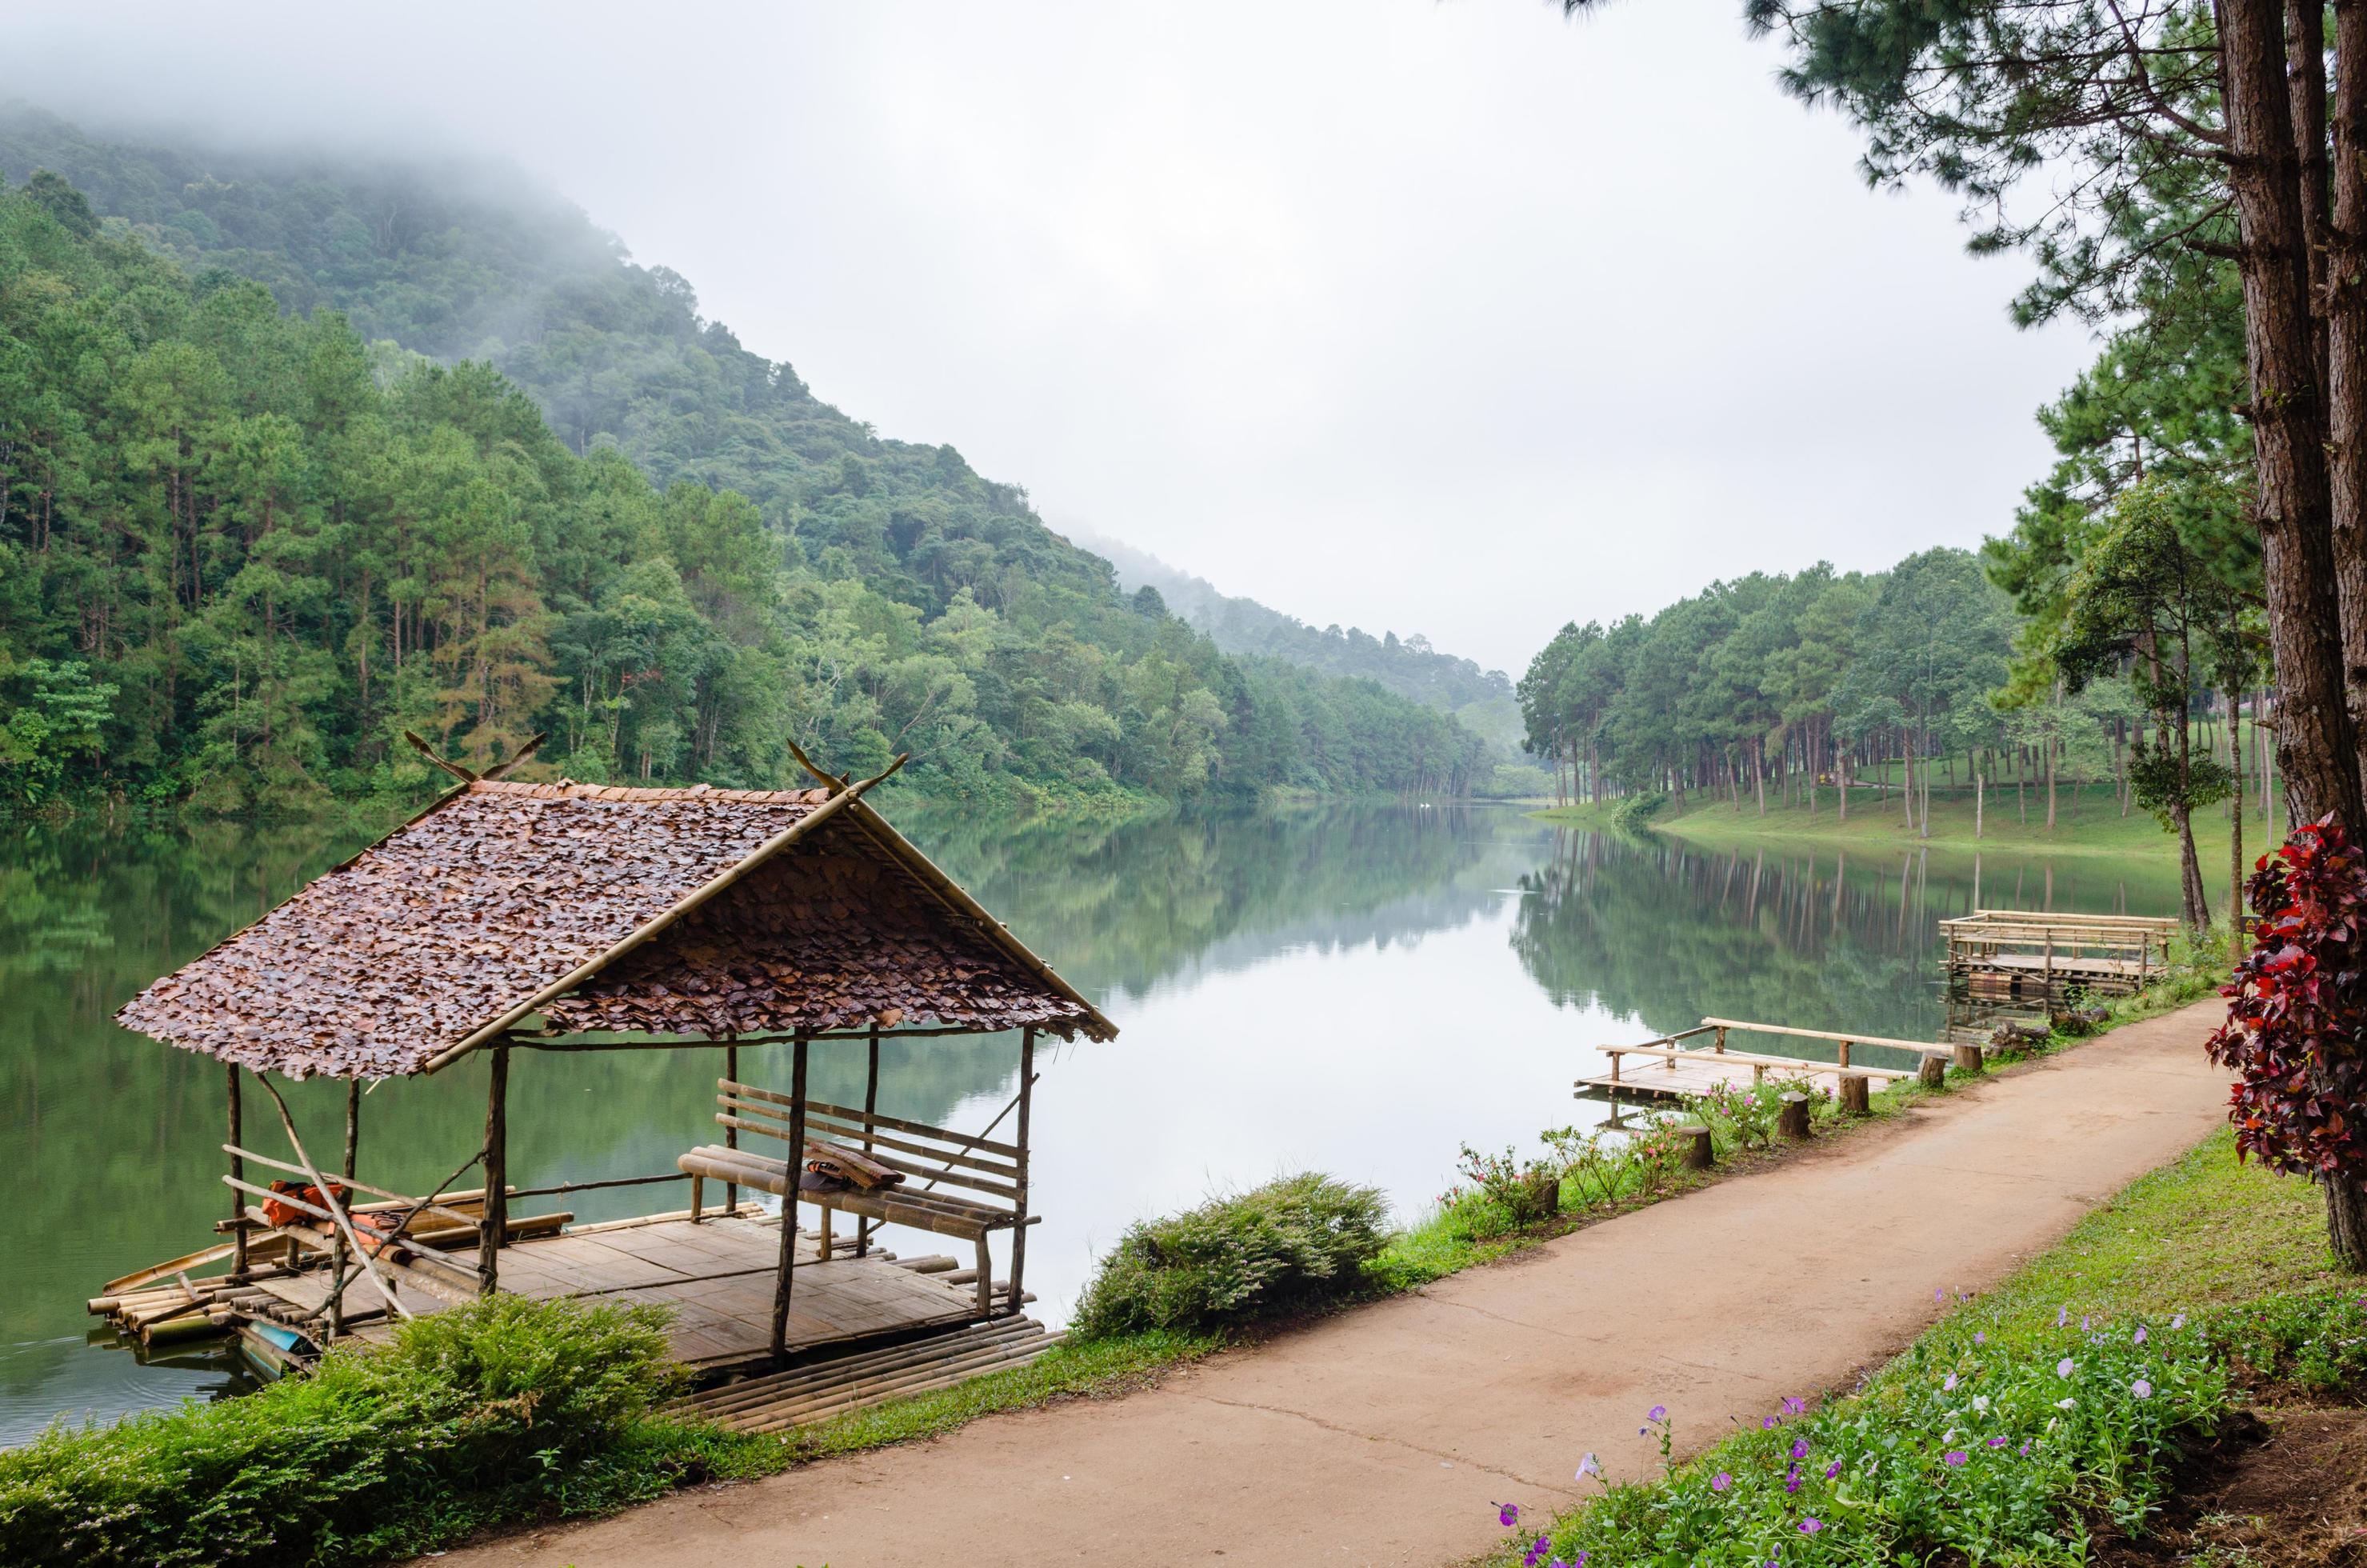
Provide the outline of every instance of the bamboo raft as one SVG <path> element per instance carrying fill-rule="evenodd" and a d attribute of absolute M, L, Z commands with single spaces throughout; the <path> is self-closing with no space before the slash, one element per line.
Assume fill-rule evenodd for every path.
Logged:
<path fill-rule="evenodd" d="M 1846 1095 L 1852 1081 L 1873 1086 L 1919 1075 L 1922 1069 L 1865 1063 L 1852 1059 L 1855 1047 L 1914 1052 L 1920 1056 L 1944 1055 L 1947 1049 L 1938 1044 L 1706 1017 L 1699 1026 L 1643 1043 L 1600 1046 L 1610 1063 L 1606 1073 L 1579 1078 L 1574 1085 L 1579 1096 L 1601 1096 L 1673 1099 L 1700 1098 L 1717 1091 L 1756 1088 L 1772 1076 L 1778 1080 L 1830 1078 L 1832 1091 Z M 1728 1050 L 1729 1030 L 1829 1041 L 1837 1048 L 1833 1060 Z M 1624 1058 L 1644 1058 L 1640 1071 L 1622 1074 Z M 1713 1035 L 1708 1045 L 1688 1047 L 1680 1042 Z"/>
<path fill-rule="evenodd" d="M 2127 994 L 2139 990 L 2167 967 L 2169 944 L 2180 926 L 2175 918 L 1981 909 L 1972 915 L 1938 922 L 1946 945 L 1945 967 L 1951 988 L 1976 998 L 2051 997 L 2075 986 L 2096 994 Z"/>

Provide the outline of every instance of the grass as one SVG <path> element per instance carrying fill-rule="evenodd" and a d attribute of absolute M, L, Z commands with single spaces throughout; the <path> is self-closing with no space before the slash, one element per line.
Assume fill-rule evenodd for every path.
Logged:
<path fill-rule="evenodd" d="M 1813 813 L 1803 802 L 1787 806 L 1771 799 L 1764 817 L 1747 796 L 1738 812 L 1729 801 L 1693 793 L 1681 812 L 1672 801 L 1646 822 L 1647 829 L 1704 843 L 1791 840 L 1875 848 L 1930 847 L 1960 850 L 2175 858 L 2176 839 L 2150 814 L 2135 808 L 2124 817 L 2111 783 L 2058 787 L 2057 826 L 2045 828 L 2044 784 L 2027 796 L 2027 822 L 2017 813 L 2012 788 L 1990 786 L 1978 839 L 1975 837 L 1975 805 L 1970 787 L 1933 786 L 1929 839 L 1907 825 L 1897 793 L 1883 803 L 1871 790 L 1852 790 L 1849 820 L 1839 821 L 1833 790 L 1820 789 Z M 2220 892 L 2225 881 L 2230 835 L 2223 806 L 2202 812 L 2194 825 L 2206 886 Z M 1552 809 L 1534 813 L 1546 821 L 1602 828 L 1612 828 L 1618 802 Z M 2248 857 L 2269 843 L 2256 799 L 2247 801 L 2245 834 Z M 2282 823 L 2282 801 L 2268 822 Z"/>
<path fill-rule="evenodd" d="M 2231 1133 L 2221 1132 L 2179 1161 L 2140 1178 L 1992 1294 L 1967 1301 L 1848 1395 L 1784 1408 L 1657 1477 L 1618 1486 L 1547 1525 L 1521 1528 L 1498 1561 L 1700 1564 L 1783 1562 L 1954 1560 L 2065 1564 L 2085 1561 L 2093 1528 L 2140 1532 L 2174 1486 L 2177 1464 L 2246 1398 L 2242 1379 L 2293 1376 L 2318 1388 L 2358 1388 L 2367 1377 L 2367 1320 L 2358 1278 L 2333 1271 L 2315 1187 L 2238 1163 Z"/>

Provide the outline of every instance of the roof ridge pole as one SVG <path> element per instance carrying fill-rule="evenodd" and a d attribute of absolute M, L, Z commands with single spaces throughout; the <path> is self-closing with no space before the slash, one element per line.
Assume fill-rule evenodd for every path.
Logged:
<path fill-rule="evenodd" d="M 770 1338 L 771 1359 L 776 1368 L 786 1363 L 787 1318 L 792 1290 L 798 1228 L 798 1199 L 804 1162 L 809 1041 L 801 1032 L 795 1040 L 792 1079 L 792 1102 L 788 1142 L 790 1152 L 781 1217 L 781 1235 Z"/>

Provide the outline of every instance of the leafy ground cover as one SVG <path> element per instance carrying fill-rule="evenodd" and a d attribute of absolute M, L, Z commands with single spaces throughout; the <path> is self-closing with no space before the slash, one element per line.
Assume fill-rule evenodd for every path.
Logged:
<path fill-rule="evenodd" d="M 2332 1273 L 2313 1188 L 2238 1163 L 2231 1135 L 2221 1133 L 2181 1161 L 2141 1179 L 1993 1295 L 1968 1301 L 1853 1392 L 1815 1402 L 1806 1390 L 1704 1453 L 1653 1478 L 1608 1486 L 1599 1498 L 1544 1525 L 1514 1514 L 1502 1560 L 1531 1564 L 1736 1564 L 1904 1562 L 2076 1563 L 2182 1529 L 2180 1498 L 2275 1428 L 2275 1401 L 2359 1403 L 2367 1396 L 2367 1282 Z M 1662 1436 L 1664 1461 L 1688 1414 L 1656 1406 L 1637 1418 Z M 2245 1412 L 2253 1397 L 2272 1401 L 2268 1421 Z M 1573 1460 L 1581 1479 L 1600 1476 L 1589 1455 Z"/>

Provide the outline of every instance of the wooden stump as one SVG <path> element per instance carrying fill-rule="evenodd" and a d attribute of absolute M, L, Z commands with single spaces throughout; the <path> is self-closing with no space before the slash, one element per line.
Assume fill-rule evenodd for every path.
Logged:
<path fill-rule="evenodd" d="M 1959 1043 L 1954 1047 L 1954 1064 L 1959 1073 L 1976 1075 L 1984 1070 L 1984 1049 L 1976 1044 Z"/>
<path fill-rule="evenodd" d="M 1921 1057 L 1919 1072 L 1919 1082 L 1924 1088 L 1937 1089 L 1943 1086 L 1945 1071 L 1949 1063 L 1949 1058 L 1938 1052 L 1927 1052 Z"/>
<path fill-rule="evenodd" d="M 1840 1075 L 1840 1105 L 1844 1114 L 1861 1116 L 1869 1115 L 1871 1078 L 1866 1074 L 1853 1072 Z"/>
<path fill-rule="evenodd" d="M 1777 1130 L 1783 1137 L 1796 1141 L 1806 1140 L 1810 1134 L 1810 1102 L 1807 1095 L 1795 1091 L 1785 1093 L 1781 1098 Z"/>
<path fill-rule="evenodd" d="M 1715 1163 L 1715 1153 L 1711 1128 L 1704 1125 L 1681 1126 L 1675 1130 L 1682 1142 L 1682 1162 L 1684 1168 L 1698 1171 L 1711 1169 Z"/>

